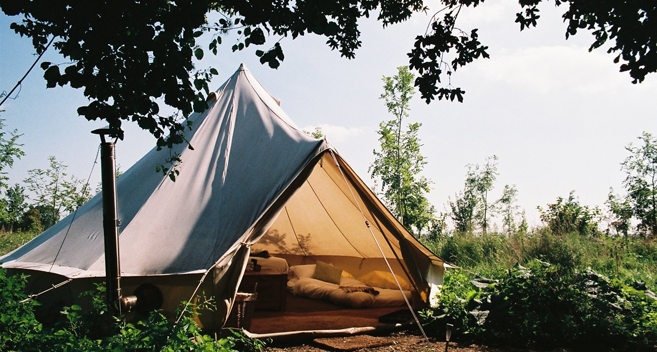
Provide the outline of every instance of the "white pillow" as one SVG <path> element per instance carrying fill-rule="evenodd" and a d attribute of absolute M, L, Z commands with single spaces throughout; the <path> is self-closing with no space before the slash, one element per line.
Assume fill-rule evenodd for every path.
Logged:
<path fill-rule="evenodd" d="M 306 278 L 310 278 L 314 275 L 315 269 L 316 264 L 310 264 L 308 265 L 299 265 L 291 266 L 290 269 L 296 278 L 301 279 Z"/>

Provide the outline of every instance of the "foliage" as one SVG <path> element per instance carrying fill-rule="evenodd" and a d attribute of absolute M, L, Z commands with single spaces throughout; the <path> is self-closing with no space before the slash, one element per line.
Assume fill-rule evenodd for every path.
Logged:
<path fill-rule="evenodd" d="M 37 206 L 30 206 L 23 215 L 21 219 L 20 228 L 25 231 L 39 233 L 43 232 L 44 228 L 42 223 L 42 219 L 43 220 L 48 223 L 52 223 L 52 220 L 46 217 L 51 213 L 46 211 L 43 215 Z"/>
<path fill-rule="evenodd" d="M 502 222 L 504 231 L 509 235 L 510 235 L 516 232 L 516 218 L 519 214 L 518 210 L 519 206 L 516 204 L 517 200 L 517 189 L 514 184 L 513 186 L 505 185 L 502 195 L 493 205 L 496 212 L 502 216 Z"/>
<path fill-rule="evenodd" d="M 31 349 L 30 346 L 41 337 L 42 326 L 35 317 L 34 313 L 34 309 L 37 303 L 32 300 L 23 301 L 28 297 L 23 291 L 26 279 L 26 276 L 8 276 L 5 270 L 0 267 L 0 351 L 18 351 Z"/>
<path fill-rule="evenodd" d="M 470 301 L 479 298 L 479 290 L 469 282 L 474 278 L 472 274 L 459 270 L 450 272 L 445 276 L 439 300 L 439 307 L 436 309 L 424 311 L 423 318 L 428 321 L 437 321 L 452 324 L 457 333 L 468 335 L 474 332 L 470 329 L 472 316 L 468 307 Z"/>
<path fill-rule="evenodd" d="M 20 158 L 25 155 L 24 151 L 21 149 L 22 145 L 17 142 L 18 139 L 21 135 L 15 130 L 9 132 L 3 131 L 4 124 L 4 120 L 0 119 L 0 189 L 7 188 L 7 184 L 8 178 L 6 169 L 13 167 L 13 164 L 15 160 Z"/>
<path fill-rule="evenodd" d="M 202 111 L 207 108 L 208 81 L 219 72 L 214 68 L 198 69 L 193 65 L 204 57 L 204 50 L 198 43 L 200 37 L 206 33 L 211 36 L 208 49 L 216 54 L 224 36 L 230 32 L 236 32 L 239 38 L 232 51 L 242 50 L 252 45 L 261 46 L 267 44 L 266 35 L 295 37 L 312 33 L 326 37 L 328 45 L 348 58 L 353 58 L 355 49 L 360 47 L 358 20 L 379 8 L 378 19 L 385 25 L 407 20 L 412 13 L 423 10 L 422 0 L 413 0 L 404 2 L 372 1 L 361 1 L 354 3 L 325 3 L 320 6 L 308 1 L 297 1 L 292 7 L 288 3 L 272 2 L 260 2 L 256 5 L 248 2 L 230 0 L 219 2 L 200 1 L 98 2 L 85 3 L 36 1 L 21 3 L 2 1 L 0 5 L 7 15 L 23 15 L 23 23 L 15 23 L 10 27 L 18 33 L 32 38 L 35 49 L 39 52 L 46 50 L 49 37 L 53 35 L 55 49 L 72 62 L 61 70 L 58 64 L 42 63 L 48 87 L 68 85 L 74 88 L 84 88 L 84 94 L 91 100 L 90 104 L 79 108 L 79 113 L 90 120 L 101 119 L 107 120 L 115 136 L 123 137 L 121 122 L 134 121 L 157 137 L 157 145 L 163 147 L 185 142 L 183 132 L 190 125 L 186 119 L 194 111 Z M 284 57 L 280 43 L 276 42 L 268 51 L 256 50 L 261 62 L 277 69 Z M 183 115 L 162 116 L 159 98 Z M 219 20 L 214 23 L 207 22 L 210 13 L 218 13 Z M 144 77 L 138 81 L 133 77 Z"/>
<path fill-rule="evenodd" d="M 30 231 L 28 232 L 0 233 L 0 257 L 27 243 L 42 231 Z"/>
<path fill-rule="evenodd" d="M 498 157 L 494 155 L 491 157 L 486 158 L 486 162 L 482 168 L 480 169 L 479 165 L 468 165 L 468 171 L 466 179 L 466 188 L 472 189 L 477 198 L 476 217 L 480 223 L 483 232 L 486 233 L 488 230 L 488 220 L 489 212 L 488 193 L 493 189 L 495 181 L 498 175 L 497 166 Z"/>
<path fill-rule="evenodd" d="M 475 341 L 506 346 L 551 348 L 568 346 L 584 350 L 652 351 L 657 341 L 657 303 L 653 293 L 640 283 L 629 286 L 588 269 L 575 272 L 562 270 L 559 265 L 533 260 L 525 267 L 517 265 L 506 271 L 496 273 L 494 279 L 477 278 L 463 273 L 453 274 L 456 278 L 446 278 L 444 291 L 449 292 L 440 297 L 440 306 L 428 315 L 437 321 L 454 323 L 462 338 L 469 336 Z M 469 278 L 471 284 L 466 283 Z"/>
<path fill-rule="evenodd" d="M 498 174 L 497 167 L 497 158 L 494 154 L 492 157 L 488 157 L 483 167 L 476 164 L 467 165 L 467 171 L 465 183 L 463 191 L 456 195 L 454 201 L 449 200 L 449 205 L 452 211 L 451 217 L 454 222 L 457 232 L 462 234 L 471 233 L 474 229 L 476 222 L 479 223 L 484 234 L 488 231 L 489 206 L 488 197 L 488 193 L 493 189 L 494 183 Z"/>
<path fill-rule="evenodd" d="M 527 247 L 525 248 L 526 254 L 524 258 L 526 261 L 536 258 L 541 260 L 559 265 L 564 270 L 574 270 L 582 266 L 584 259 L 583 247 L 587 247 L 587 243 L 582 243 L 581 236 L 576 232 L 565 233 L 557 236 L 553 232 L 546 229 L 540 229 L 532 237 L 528 239 Z"/>
<path fill-rule="evenodd" d="M 0 223 L 5 231 L 13 232 L 20 223 L 28 206 L 26 202 L 27 197 L 25 193 L 25 188 L 17 184 L 7 189 L 5 198 L 0 199 Z"/>
<path fill-rule="evenodd" d="M 63 213 L 69 213 L 76 209 L 89 199 L 89 187 L 81 180 L 67 174 L 65 164 L 58 162 L 54 156 L 49 156 L 49 162 L 50 164 L 48 169 L 36 169 L 28 170 L 29 177 L 24 180 L 29 190 L 34 193 L 36 206 L 41 216 L 40 220 L 44 228 L 48 228 L 58 221 Z"/>
<path fill-rule="evenodd" d="M 447 218 L 448 214 L 441 212 L 432 219 L 429 223 L 427 239 L 430 241 L 435 241 L 447 235 Z"/>
<path fill-rule="evenodd" d="M 632 237 L 626 238 L 600 236 L 596 237 L 583 236 L 575 232 L 563 235 L 556 235 L 546 227 L 525 231 L 519 230 L 511 236 L 491 232 L 477 236 L 462 236 L 445 234 L 434 238 L 425 237 L 421 239 L 425 245 L 440 257 L 451 263 L 482 275 L 491 275 L 495 272 L 509 268 L 518 263 L 524 265 L 532 260 L 537 259 L 559 265 L 562 270 L 572 270 L 590 268 L 604 274 L 630 282 L 638 280 L 657 286 L 657 243 Z"/>
<path fill-rule="evenodd" d="M 565 200 L 561 197 L 557 197 L 557 203 L 549 204 L 545 210 L 539 206 L 540 218 L 554 234 L 566 234 L 572 232 L 576 232 L 584 236 L 593 235 L 598 234 L 598 225 L 597 220 L 600 215 L 600 211 L 597 207 L 592 209 L 587 206 L 582 206 L 576 198 L 572 190 L 567 200 Z"/>
<path fill-rule="evenodd" d="M 621 235 L 625 237 L 629 237 L 629 232 L 632 226 L 631 222 L 634 212 L 630 200 L 626 197 L 621 197 L 613 193 L 613 189 L 610 190 L 606 204 L 611 215 L 610 225 L 615 231 L 617 235 Z"/>
<path fill-rule="evenodd" d="M 624 185 L 628 193 L 626 201 L 631 205 L 634 215 L 639 221 L 637 228 L 641 234 L 647 234 L 651 237 L 657 236 L 657 139 L 645 131 L 639 139 L 643 142 L 642 145 L 635 147 L 631 144 L 625 149 L 631 153 L 622 164 L 622 169 L 626 174 Z M 618 212 L 623 209 L 617 209 Z"/>
<path fill-rule="evenodd" d="M 398 219 L 409 229 L 415 229 L 418 236 L 427 228 L 433 217 L 433 209 L 426 197 L 426 193 L 430 191 L 429 182 L 425 177 L 419 176 L 426 162 L 420 151 L 421 146 L 418 134 L 421 123 L 410 123 L 405 131 L 403 127 L 403 118 L 409 116 L 409 102 L 415 92 L 412 85 L 413 74 L 408 71 L 408 67 L 398 67 L 398 74 L 392 77 L 383 77 L 384 91 L 380 98 L 385 100 L 389 112 L 394 115 L 395 119 L 381 122 L 378 133 L 381 147 L 380 151 L 374 151 L 375 159 L 369 170 L 373 178 L 379 178 L 382 182 L 382 187 L 384 199 L 391 207 Z"/>
<path fill-rule="evenodd" d="M 79 304 L 62 308 L 60 321 L 53 326 L 44 326 L 37 321 L 34 314 L 35 301 L 27 298 L 23 291 L 25 283 L 25 276 L 7 276 L 4 270 L 0 269 L 0 345 L 0 350 L 41 351 L 45 350 L 70 351 L 179 351 L 183 350 L 194 351 L 263 351 L 264 345 L 263 341 L 249 339 L 236 332 L 217 340 L 210 336 L 203 334 L 194 320 L 194 316 L 198 314 L 193 304 L 183 306 L 182 319 L 177 323 L 170 322 L 161 312 L 151 312 L 146 319 L 133 323 L 114 318 L 113 328 L 108 327 L 108 312 L 104 298 L 104 287 L 100 284 L 97 291 L 85 293 L 81 296 L 91 298 L 92 308 L 85 312 Z"/>
<path fill-rule="evenodd" d="M 285 56 L 279 40 L 289 36 L 294 39 L 307 33 L 326 37 L 328 46 L 347 58 L 353 58 L 360 45 L 359 19 L 375 14 L 384 26 L 408 20 L 413 13 L 429 11 L 422 0 L 388 1 L 318 2 L 304 0 L 292 2 L 262 1 L 255 4 L 238 0 L 212 1 L 99 1 L 85 2 L 36 0 L 32 1 L 1 0 L 0 6 L 6 15 L 22 17 L 10 27 L 18 34 L 29 37 L 39 54 L 51 45 L 70 62 L 61 64 L 46 62 L 41 64 L 48 87 L 69 85 L 74 88 L 83 88 L 91 103 L 78 109 L 79 113 L 89 120 L 103 119 L 108 122 L 114 135 L 123 137 L 122 122 L 133 121 L 154 135 L 160 147 L 186 142 L 183 132 L 189 125 L 188 114 L 206 109 L 205 98 L 208 94 L 208 81 L 219 72 L 214 68 L 196 68 L 206 53 L 199 43 L 204 34 L 210 36 L 207 50 L 216 54 L 226 35 L 235 32 L 238 38 L 231 48 L 235 52 L 253 46 L 266 46 L 270 36 L 276 42 L 266 50 L 254 50 L 262 63 L 276 69 Z M 654 29 L 655 4 L 648 1 L 598 2 L 585 0 L 554 0 L 557 6 L 567 6 L 563 18 L 568 23 L 567 38 L 585 29 L 594 33 L 593 50 L 611 42 L 608 53 L 619 53 L 613 60 L 637 82 L 656 70 Z M 480 42 L 478 28 L 466 32 L 455 25 L 463 8 L 476 8 L 483 0 L 441 0 L 426 32 L 417 36 L 408 56 L 410 67 L 420 74 L 415 83 L 427 103 L 436 98 L 463 101 L 464 90 L 452 86 L 451 77 L 453 72 L 479 58 L 488 58 L 487 47 Z M 540 0 L 520 1 L 521 10 L 515 19 L 521 30 L 538 25 Z M 161 115 L 163 103 L 181 114 Z M 220 18 L 211 24 L 208 18 Z"/>
<path fill-rule="evenodd" d="M 472 189 L 468 188 L 466 183 L 465 189 L 459 193 L 455 195 L 455 199 L 453 202 L 450 198 L 449 204 L 451 212 L 450 214 L 451 218 L 454 223 L 456 232 L 460 234 L 465 234 L 470 233 L 474 230 L 475 222 L 474 224 L 475 208 L 478 203 L 477 199 Z"/>
<path fill-rule="evenodd" d="M 302 131 L 306 134 L 311 136 L 316 139 L 320 139 L 324 138 L 324 134 L 321 128 L 322 127 L 315 127 L 314 131 Z"/>

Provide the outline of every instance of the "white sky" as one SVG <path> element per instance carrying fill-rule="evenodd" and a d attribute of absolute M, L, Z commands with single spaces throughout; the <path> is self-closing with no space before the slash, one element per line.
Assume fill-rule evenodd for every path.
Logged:
<path fill-rule="evenodd" d="M 591 36 L 584 32 L 566 41 L 564 37 L 565 28 L 558 11 L 543 5 L 538 27 L 521 32 L 514 20 L 519 7 L 511 0 L 489 1 L 480 8 L 463 10 L 456 25 L 466 31 L 478 26 L 481 41 L 488 46 L 491 59 L 478 61 L 456 72 L 451 83 L 466 90 L 465 103 L 437 102 L 426 105 L 417 93 L 412 103 L 410 122 L 422 122 L 420 136 L 428 163 L 423 174 L 434 182 L 429 198 L 438 210 L 445 211 L 448 198 L 462 189 L 467 164 L 483 164 L 487 156 L 499 156 L 499 176 L 490 200 L 498 198 L 505 184 L 515 184 L 519 192 L 519 205 L 526 210 L 530 226 L 539 224 L 537 206 L 545 206 L 574 189 L 582 204 L 602 206 L 611 187 L 621 191 L 623 176 L 619 165 L 628 155 L 625 147 L 645 131 L 657 133 L 656 107 L 657 79 L 652 75 L 639 85 L 633 85 L 628 74 L 619 73 L 612 56 L 601 50 L 588 53 Z M 374 20 L 363 21 L 361 25 L 363 47 L 357 51 L 355 60 L 346 60 L 326 46 L 323 39 L 313 36 L 281 40 L 286 59 L 277 71 L 260 64 L 250 48 L 240 53 L 231 53 L 231 40 L 225 40 L 218 57 L 207 52 L 202 64 L 216 67 L 220 73 L 211 86 L 216 88 L 244 62 L 270 93 L 282 101 L 282 107 L 299 126 L 309 131 L 318 125 L 362 178 L 369 180 L 367 169 L 373 160 L 372 150 L 378 147 L 376 130 L 380 121 L 391 118 L 379 97 L 383 90 L 381 77 L 395 75 L 397 66 L 408 65 L 407 54 L 412 47 L 415 36 L 424 33 L 432 11 L 427 15 L 418 15 L 407 22 L 384 29 Z M 24 180 L 29 169 L 48 167 L 47 157 L 51 155 L 68 165 L 70 174 L 86 179 L 91 171 L 99 140 L 88 132 L 105 124 L 99 121 L 89 122 L 77 115 L 76 108 L 86 103 L 81 91 L 70 88 L 46 89 L 42 70 L 37 67 L 24 82 L 17 98 L 4 104 L 1 116 L 9 129 L 18 129 L 26 156 L 17 162 L 9 174 L 12 184 Z M 16 20 L 0 14 L 0 91 L 9 91 L 36 58 L 29 40 L 17 36 L 9 28 L 9 23 Z M 117 144 L 118 162 L 124 172 L 154 145 L 154 139 L 136 126 L 127 125 L 126 140 Z M 43 60 L 59 63 L 66 61 L 52 52 Z M 92 175 L 92 186 L 99 182 L 99 166 Z M 439 6 L 434 0 L 427 3 L 435 11 Z"/>

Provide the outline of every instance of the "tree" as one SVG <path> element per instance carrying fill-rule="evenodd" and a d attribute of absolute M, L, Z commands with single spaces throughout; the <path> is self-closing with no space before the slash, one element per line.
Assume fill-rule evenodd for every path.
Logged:
<path fill-rule="evenodd" d="M 628 198 L 619 196 L 614 194 L 611 188 L 606 203 L 610 213 L 611 213 L 610 226 L 614 228 L 616 234 L 621 235 L 627 238 L 629 235 L 629 231 L 631 227 L 631 220 L 634 213 L 632 205 Z"/>
<path fill-rule="evenodd" d="M 647 132 L 643 132 L 642 136 L 637 138 L 642 141 L 642 145 L 636 147 L 631 144 L 625 148 L 630 154 L 621 165 L 626 174 L 626 177 L 623 183 L 628 193 L 627 197 L 632 207 L 634 215 L 639 221 L 637 229 L 641 233 L 647 234 L 653 238 L 657 233 L 657 139 Z"/>
<path fill-rule="evenodd" d="M 320 139 L 324 138 L 324 134 L 321 127 L 315 127 L 314 131 L 308 131 L 304 130 L 303 132 L 306 134 L 311 136 L 316 139 Z"/>
<path fill-rule="evenodd" d="M 206 108 L 205 98 L 208 94 L 208 81 L 218 72 L 213 68 L 196 68 L 205 52 L 197 40 L 205 34 L 211 36 L 207 49 L 216 54 L 223 36 L 234 31 L 240 36 L 231 49 L 236 52 L 252 45 L 267 45 L 267 36 L 276 41 L 269 49 L 254 51 L 262 63 L 276 69 L 284 58 L 280 39 L 289 36 L 296 38 L 310 33 L 326 37 L 328 46 L 339 51 L 345 58 L 353 58 L 361 44 L 358 20 L 376 13 L 377 19 L 385 26 L 408 20 L 413 13 L 429 11 L 422 0 L 319 2 L 307 0 L 254 2 L 238 0 L 210 1 L 66 1 L 35 0 L 29 1 L 0 0 L 0 7 L 9 16 L 21 15 L 22 21 L 10 25 L 15 32 L 30 38 L 38 54 L 52 46 L 71 63 L 60 64 L 45 62 L 41 65 L 48 87 L 69 85 L 74 88 L 82 88 L 91 102 L 77 111 L 88 120 L 105 119 L 116 137 L 123 137 L 122 122 L 133 121 L 154 135 L 160 147 L 186 142 L 183 135 L 189 114 Z M 555 0 L 555 5 L 567 7 L 563 17 L 568 24 L 566 36 L 570 37 L 585 29 L 593 32 L 592 50 L 611 42 L 606 51 L 617 55 L 614 59 L 622 71 L 628 71 L 635 83 L 643 81 L 646 75 L 657 71 L 657 41 L 655 20 L 657 5 L 649 0 L 623 1 Z M 415 83 L 426 102 L 436 99 L 463 100 L 464 90 L 453 86 L 450 78 L 453 72 L 479 58 L 488 58 L 487 47 L 480 42 L 477 28 L 467 31 L 456 27 L 456 21 L 463 7 L 476 8 L 483 0 L 439 0 L 442 7 L 433 16 L 425 33 L 418 35 L 408 56 L 410 67 L 420 74 Z M 522 0 L 516 20 L 522 30 L 538 25 L 540 0 Z M 172 107 L 177 112 L 170 115 L 160 115 L 162 104 Z M 219 17 L 213 24 L 207 19 Z"/>
<path fill-rule="evenodd" d="M 42 216 L 41 212 L 38 208 L 33 205 L 31 205 L 24 214 L 20 222 L 20 226 L 22 230 L 34 233 L 41 233 L 44 229 L 42 221 L 45 221 L 49 223 L 55 223 L 53 221 Z"/>
<path fill-rule="evenodd" d="M 2 225 L 10 232 L 14 232 L 16 228 L 20 223 L 25 212 L 28 206 L 26 202 L 25 188 L 17 184 L 12 187 L 8 188 L 6 192 L 5 198 L 0 200 L 0 212 L 2 216 Z"/>
<path fill-rule="evenodd" d="M 517 204 L 517 189 L 514 184 L 513 186 L 505 185 L 502 195 L 494 204 L 496 210 L 502 217 L 503 230 L 510 235 L 516 232 L 516 217 L 518 213 L 519 206 Z"/>
<path fill-rule="evenodd" d="M 41 169 L 36 169 L 28 170 L 29 177 L 24 180 L 27 186 L 28 190 L 34 194 L 35 207 L 41 216 L 40 220 L 44 228 L 48 228 L 58 221 L 62 215 L 72 212 L 89 199 L 89 187 L 81 180 L 67 174 L 65 164 L 58 162 L 54 156 L 49 156 L 49 168 L 45 170 Z"/>
<path fill-rule="evenodd" d="M 483 233 L 487 233 L 488 227 L 489 206 L 488 197 L 488 193 L 493 189 L 496 178 L 498 174 L 497 167 L 497 156 L 493 155 L 494 156 L 486 158 L 486 162 L 482 169 L 478 164 L 472 165 L 468 165 L 468 170 L 466 180 L 466 188 L 470 188 L 476 198 L 476 211 L 475 215 L 481 226 Z"/>
<path fill-rule="evenodd" d="M 21 158 L 25 155 L 24 151 L 21 149 L 22 145 L 17 142 L 18 139 L 21 135 L 15 130 L 8 132 L 4 131 L 4 120 L 0 119 L 0 189 L 7 188 L 7 184 L 8 178 L 6 169 L 13 167 L 14 161 Z"/>
<path fill-rule="evenodd" d="M 446 221 L 448 214 L 443 212 L 441 212 L 436 216 L 429 222 L 428 231 L 428 237 L 427 235 L 429 241 L 436 241 L 447 234 L 447 225 Z"/>
<path fill-rule="evenodd" d="M 378 131 L 381 148 L 380 152 L 374 151 L 375 159 L 369 170 L 371 177 L 381 179 L 384 199 L 393 210 L 398 219 L 408 228 L 415 228 L 419 236 L 433 218 L 433 209 L 425 195 L 430 191 L 429 182 L 425 177 L 419 176 L 426 162 L 420 152 L 421 144 L 417 136 L 421 123 L 410 123 L 405 131 L 403 127 L 403 118 L 409 116 L 409 102 L 414 93 L 413 83 L 413 75 L 409 72 L 407 67 L 398 67 L 398 74 L 392 77 L 383 77 L 384 91 L 380 98 L 385 100 L 389 112 L 394 115 L 395 119 L 382 122 Z"/>
<path fill-rule="evenodd" d="M 457 231 L 463 233 L 471 233 L 475 228 L 476 221 L 480 223 L 483 233 L 486 233 L 488 229 L 488 218 L 489 214 L 488 193 L 492 190 L 494 182 L 498 174 L 497 169 L 497 162 L 498 158 L 495 155 L 486 159 L 486 163 L 482 169 L 478 164 L 467 164 L 467 169 L 466 178 L 463 191 L 456 195 L 454 201 L 450 200 L 448 203 L 452 211 L 451 216 Z"/>
<path fill-rule="evenodd" d="M 474 225 L 475 209 L 478 203 L 477 198 L 472 188 L 468 187 L 467 182 L 465 189 L 455 196 L 455 200 L 453 201 L 449 200 L 449 204 L 451 211 L 450 215 L 454 223 L 457 233 L 464 234 L 471 233 L 474 229 Z"/>
<path fill-rule="evenodd" d="M 432 218 L 433 210 L 425 195 L 430 191 L 429 182 L 424 176 L 418 176 L 426 162 L 420 152 L 421 145 L 417 136 L 420 124 L 414 123 L 408 125 L 408 129 L 401 137 L 401 143 L 397 146 L 397 119 L 381 123 L 379 132 L 381 147 L 381 152 L 374 151 L 375 160 L 369 168 L 371 176 L 381 180 L 384 200 L 400 221 L 409 229 L 414 228 L 419 236 L 429 223 Z M 399 150 L 399 159 L 396 157 Z"/>

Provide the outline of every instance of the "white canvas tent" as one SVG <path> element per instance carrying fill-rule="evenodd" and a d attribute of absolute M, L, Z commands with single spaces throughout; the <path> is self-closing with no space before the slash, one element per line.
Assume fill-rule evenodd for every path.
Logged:
<path fill-rule="evenodd" d="M 250 247 L 256 248 L 287 259 L 290 264 L 311 263 L 318 259 L 329 261 L 356 275 L 373 270 L 387 270 L 384 256 L 395 272 L 408 278 L 415 287 L 414 305 L 428 304 L 430 289 L 442 281 L 443 261 L 416 240 L 390 213 L 327 141 L 314 139 L 300 130 L 243 65 L 216 92 L 208 110 L 190 118 L 193 124 L 186 137 L 194 150 L 179 145 L 176 150 L 184 161 L 179 166 L 180 174 L 175 183 L 155 171 L 156 165 L 163 163 L 171 151 L 153 149 L 117 180 L 118 212 L 121 220 L 119 241 L 123 292 L 128 295 L 140 283 L 151 282 L 163 291 L 165 313 L 171 314 L 180 301 L 191 299 L 196 291 L 215 295 L 220 303 L 219 312 L 201 322 L 207 327 L 220 327 L 224 323 L 245 267 Z M 69 283 L 41 297 L 53 304 L 68 304 L 82 290 L 105 275 L 103 248 L 102 201 L 99 194 L 79 209 L 25 245 L 0 259 L 5 269 L 31 274 L 30 288 L 36 292 L 62 281 Z"/>

